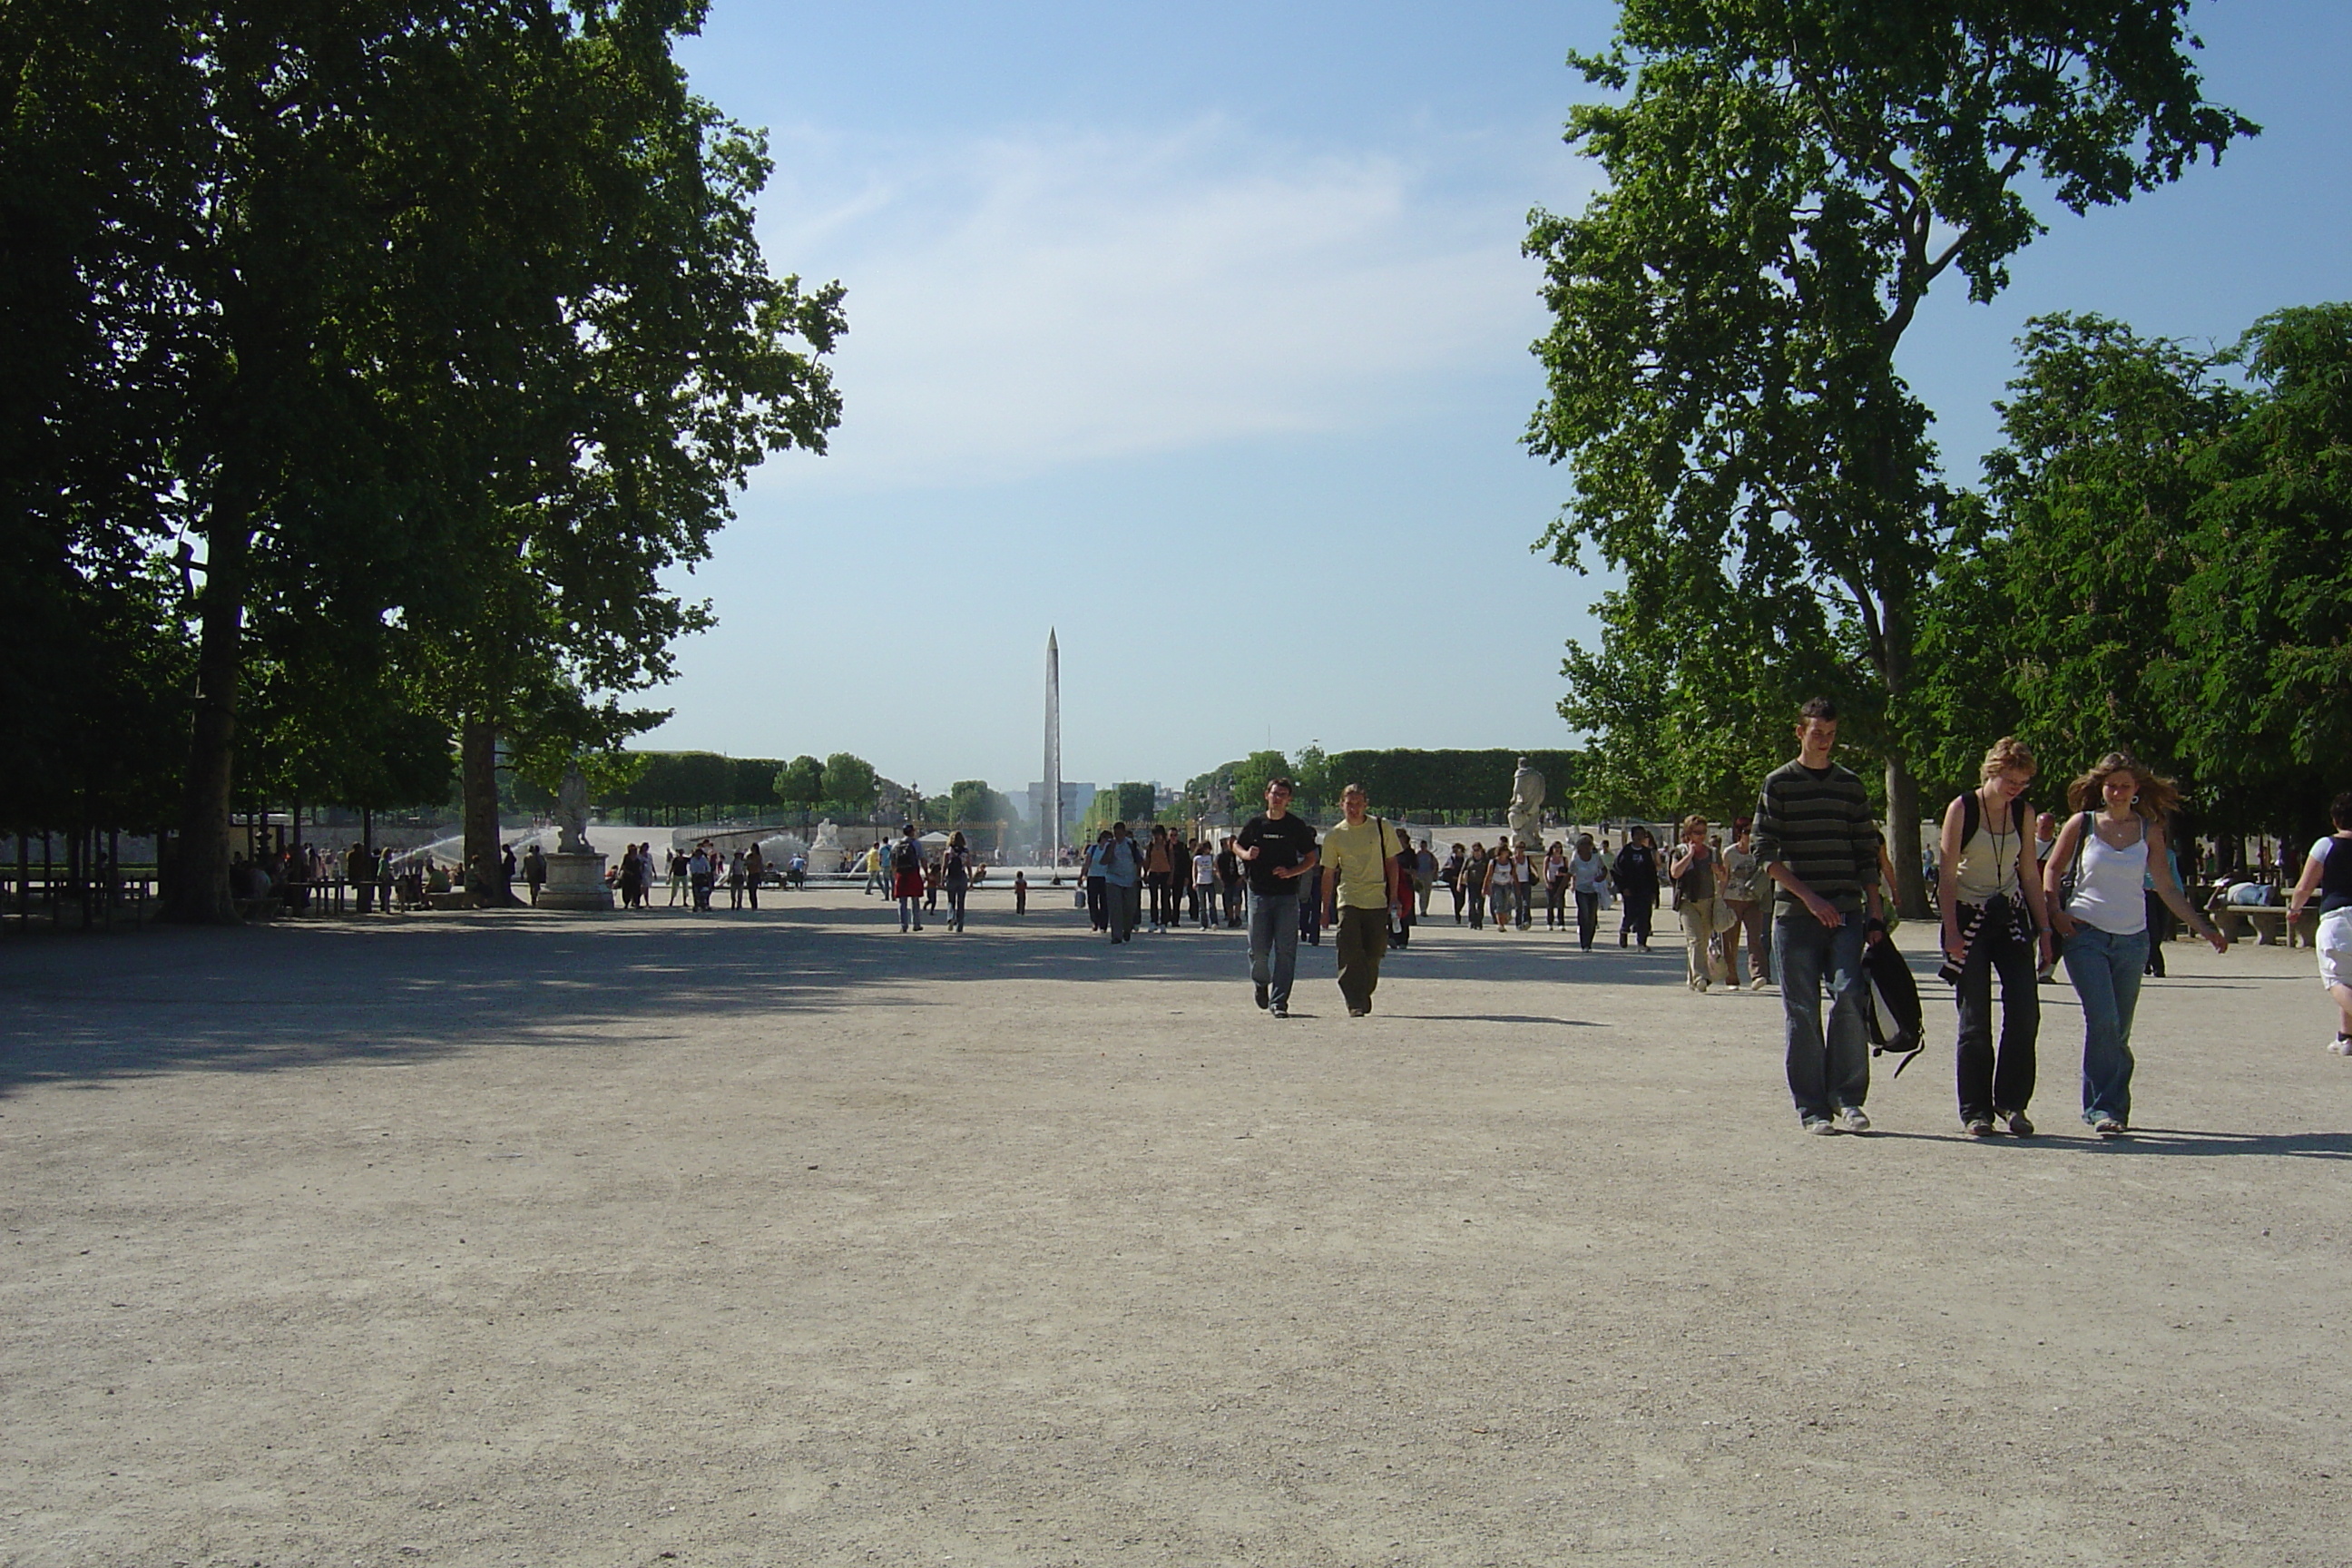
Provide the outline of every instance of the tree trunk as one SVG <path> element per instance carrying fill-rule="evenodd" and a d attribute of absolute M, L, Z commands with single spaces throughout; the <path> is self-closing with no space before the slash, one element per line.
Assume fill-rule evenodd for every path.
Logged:
<path fill-rule="evenodd" d="M 488 720 L 467 717 L 461 724 L 461 795 L 464 809 L 464 886 L 481 888 L 484 905 L 509 906 L 518 903 L 503 874 L 496 773 L 498 728 Z"/>
<path fill-rule="evenodd" d="M 1885 841 L 1894 873 L 1894 895 L 1897 912 L 1906 920 L 1925 920 L 1930 913 L 1922 863 L 1918 782 L 1910 770 L 1902 734 L 1914 650 L 1914 630 L 1910 584 L 1903 579 L 1882 579 L 1879 586 L 1876 663 L 1884 687 L 1885 748 L 1884 775 L 1887 814 Z"/>
<path fill-rule="evenodd" d="M 1926 920 L 1930 914 L 1923 869 L 1918 784 L 1902 757 L 1890 756 L 1884 766 L 1887 811 L 1886 849 L 1895 874 L 1895 897 L 1898 912 L 1906 920 Z"/>
<path fill-rule="evenodd" d="M 196 690 L 175 868 L 163 918 L 185 923 L 234 923 L 238 917 L 228 882 L 236 710 L 242 664 L 242 623 L 250 531 L 242 515 L 232 522 L 216 516 L 207 534 L 207 560 L 202 602 Z"/>

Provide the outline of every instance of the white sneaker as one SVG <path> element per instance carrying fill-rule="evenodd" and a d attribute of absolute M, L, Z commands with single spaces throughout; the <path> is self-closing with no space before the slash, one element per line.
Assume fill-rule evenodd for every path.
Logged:
<path fill-rule="evenodd" d="M 1763 976 L 1755 976 L 1749 983 L 1748 989 L 1755 992 L 1761 992 L 1767 990 L 1771 983 Z"/>
<path fill-rule="evenodd" d="M 2330 1043 L 2327 1048 L 2331 1054 L 2341 1056 L 2352 1056 L 2352 1038 L 2339 1034 Z"/>
<path fill-rule="evenodd" d="M 1871 1130 L 1871 1121 L 1860 1107 L 1846 1107 L 1839 1112 L 1839 1121 L 1843 1130 L 1852 1133 L 1865 1133 Z"/>

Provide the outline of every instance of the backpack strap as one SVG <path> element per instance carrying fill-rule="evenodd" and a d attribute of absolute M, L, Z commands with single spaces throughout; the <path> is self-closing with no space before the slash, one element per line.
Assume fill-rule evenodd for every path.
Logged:
<path fill-rule="evenodd" d="M 1960 797 L 1963 812 L 1961 852 L 1966 853 L 1966 847 L 1975 836 L 1980 824 L 1980 806 L 1978 791 L 1969 790 Z"/>

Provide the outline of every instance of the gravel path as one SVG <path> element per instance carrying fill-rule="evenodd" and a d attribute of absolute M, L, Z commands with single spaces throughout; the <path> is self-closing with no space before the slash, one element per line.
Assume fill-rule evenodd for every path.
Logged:
<path fill-rule="evenodd" d="M 1656 952 L 1577 953 L 1565 937 L 1433 928 L 1389 965 L 1372 1019 L 1344 1017 L 1326 948 L 1303 950 L 1302 1016 L 1277 1025 L 1251 1007 L 1238 933 L 1185 931 L 1111 949 L 1045 892 L 1025 921 L 983 894 L 969 934 L 900 935 L 872 900 L 817 892 L 754 916 L 469 916 L 0 942 L 0 1563 L 11 1564 L 759 1564 L 2343 1563 L 2352 1561 L 2352 1341 L 2347 1338 L 2352 1063 L 2322 1051 L 2330 1019 L 2306 953 L 2175 946 L 2140 1009 L 2139 1137 L 2103 1146 L 2072 1115 L 2081 1020 L 2070 989 L 2045 987 L 2041 1138 L 1969 1143 L 1953 1119 L 1949 994 L 1930 982 L 1927 1058 L 1872 1094 L 1872 1137 L 1800 1135 L 1782 1085 L 1777 997 L 1684 990 L 1670 915 Z"/>

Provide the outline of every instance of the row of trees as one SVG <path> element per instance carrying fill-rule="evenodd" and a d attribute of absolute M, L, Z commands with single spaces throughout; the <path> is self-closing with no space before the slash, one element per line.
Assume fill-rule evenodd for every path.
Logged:
<path fill-rule="evenodd" d="M 1561 809 L 1579 787 L 1584 760 L 1580 752 L 1556 748 L 1528 751 L 1373 749 L 1328 753 L 1313 743 L 1301 749 L 1295 763 L 1279 751 L 1260 751 L 1189 781 L 1171 812 L 1180 817 L 1232 816 L 1241 820 L 1259 810 L 1267 783 L 1278 775 L 1294 779 L 1297 810 L 1314 816 L 1337 809 L 1339 792 L 1349 783 L 1363 784 L 1379 810 L 1399 813 L 1499 816 L 1507 804 L 1518 759 L 1524 755 L 1547 779 L 1547 805 Z M 1129 811 L 1125 797 L 1115 801 L 1113 816 L 1133 821 L 1150 818 L 1150 793 L 1147 785 L 1119 785 L 1118 791 L 1140 790 L 1143 812 Z"/>
<path fill-rule="evenodd" d="M 2124 742 L 2195 784 L 2201 807 L 2278 825 L 2305 820 L 2343 764 L 2343 598 L 2342 312 L 2330 307 L 2270 317 L 2231 355 L 2202 357 L 2099 321 L 2062 317 L 2035 324 L 1981 492 L 1950 483 L 1929 435 L 1932 416 L 1896 370 L 1896 355 L 1932 289 L 1948 279 L 1980 303 L 2006 287 L 2011 261 L 2043 228 L 2029 193 L 2078 214 L 2161 185 L 2258 129 L 2202 97 L 2183 0 L 1941 0 L 1892 6 L 1851 0 L 1782 0 L 1727 9 L 1689 0 L 1625 0 L 1612 48 L 1571 61 L 1608 97 L 1573 110 L 1567 139 L 1601 165 L 1606 183 L 1576 217 L 1538 213 L 1526 248 L 1544 263 L 1553 328 L 1537 346 L 1549 385 L 1526 436 L 1531 450 L 1569 466 L 1573 495 L 1543 542 L 1571 567 L 1591 548 L 1624 578 L 1600 604 L 1600 647 L 1570 646 L 1563 717 L 1594 737 L 1588 784 L 1596 809 L 1745 806 L 1763 769 L 1786 759 L 1791 712 L 1809 692 L 1837 698 L 1853 749 L 1874 761 L 1906 905 L 1920 910 L 1918 821 L 2004 729 L 2028 736 L 2057 773 Z"/>
<path fill-rule="evenodd" d="M 461 776 L 469 855 L 495 846 L 499 754 L 546 787 L 581 749 L 609 749 L 663 717 L 621 702 L 669 675 L 671 642 L 709 616 L 662 584 L 667 569 L 702 560 L 749 468 L 772 451 L 822 447 L 839 405 L 821 357 L 843 330 L 839 291 L 771 276 L 752 236 L 752 200 L 770 171 L 761 140 L 689 92 L 671 48 L 701 17 L 695 0 L 284 0 L 262 8 L 162 0 L 26 0 L 0 10 L 0 721 L 13 761 L 4 805 L 18 823 L 85 819 L 179 826 L 168 900 L 181 919 L 226 919 L 230 811 L 290 796 L 379 808 L 445 798 L 453 764 Z"/>
<path fill-rule="evenodd" d="M 878 813 L 921 821 L 993 825 L 1019 816 L 1009 798 L 980 780 L 957 781 L 945 795 L 925 797 L 880 775 L 869 762 L 850 753 L 835 753 L 821 761 L 806 754 L 783 762 L 773 759 L 735 758 L 707 752 L 627 752 L 612 759 L 595 801 L 602 807 L 637 810 L 793 811 L 847 822 L 865 821 Z"/>
<path fill-rule="evenodd" d="M 595 795 L 599 806 L 647 810 L 721 807 L 771 810 L 780 807 L 825 814 L 845 820 L 862 820 L 879 805 L 885 782 L 869 763 L 850 753 L 837 753 L 821 762 L 805 754 L 789 762 L 759 758 L 731 758 L 717 752 L 624 752 L 612 778 Z"/>

